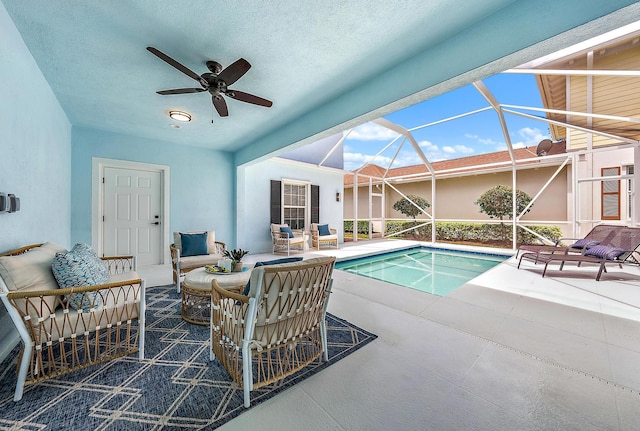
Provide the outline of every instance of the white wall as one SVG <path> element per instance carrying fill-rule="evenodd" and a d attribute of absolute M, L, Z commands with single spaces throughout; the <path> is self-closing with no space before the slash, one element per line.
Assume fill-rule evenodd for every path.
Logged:
<path fill-rule="evenodd" d="M 272 252 L 272 243 L 270 233 L 270 180 L 293 179 L 307 181 L 320 186 L 320 222 L 329 224 L 338 229 L 341 243 L 343 241 L 342 226 L 343 200 L 336 202 L 336 191 L 342 194 L 343 186 L 343 170 L 328 168 L 318 168 L 312 165 L 276 158 L 251 165 L 244 165 L 238 168 L 237 177 L 237 246 L 244 249 L 248 249 L 251 253 L 259 253 Z"/>

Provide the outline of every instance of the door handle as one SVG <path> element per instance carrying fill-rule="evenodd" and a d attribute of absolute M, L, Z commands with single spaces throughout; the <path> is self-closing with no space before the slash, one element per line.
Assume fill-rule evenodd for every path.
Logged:
<path fill-rule="evenodd" d="M 154 225 L 158 225 L 161 223 L 159 222 L 153 222 L 155 223 L 150 223 L 150 224 Z"/>

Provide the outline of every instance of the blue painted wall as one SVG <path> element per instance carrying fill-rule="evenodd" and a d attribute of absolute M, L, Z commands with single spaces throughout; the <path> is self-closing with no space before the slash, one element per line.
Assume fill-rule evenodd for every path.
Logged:
<path fill-rule="evenodd" d="M 21 200 L 20 212 L 0 214 L 0 251 L 6 251 L 30 244 L 49 241 L 68 247 L 70 240 L 70 197 L 71 125 L 52 91 L 4 8 L 0 2 L 0 131 L 0 192 L 16 194 Z M 17 333 L 3 305 L 0 305 L 0 359 L 4 358 L 17 342 Z"/>
<path fill-rule="evenodd" d="M 202 148 L 170 144 L 165 142 L 112 133 L 93 129 L 73 128 L 72 137 L 72 167 L 71 238 L 73 243 L 82 242 L 91 243 L 91 204 L 92 157 L 123 160 L 170 166 L 170 231 L 187 230 L 216 230 L 216 239 L 231 245 L 235 244 L 235 211 L 234 200 L 235 178 L 231 154 Z"/>
<path fill-rule="evenodd" d="M 70 244 L 70 174 L 71 152 L 71 125 L 65 114 L 2 4 L 0 4 L 0 129 L 2 133 L 0 139 L 0 192 L 13 193 L 21 199 L 21 211 L 10 214 L 0 214 L 0 251 L 5 251 L 29 244 L 50 241 L 66 246 Z"/>

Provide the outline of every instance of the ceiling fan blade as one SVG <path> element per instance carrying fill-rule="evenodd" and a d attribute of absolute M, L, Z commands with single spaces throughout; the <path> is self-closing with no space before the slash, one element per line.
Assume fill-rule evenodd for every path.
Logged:
<path fill-rule="evenodd" d="M 218 78 L 224 81 L 228 86 L 233 84 L 247 72 L 251 67 L 250 63 L 241 57 L 240 59 L 236 61 L 223 70 L 218 74 Z"/>
<path fill-rule="evenodd" d="M 216 110 L 221 117 L 225 117 L 228 116 L 228 110 L 227 105 L 225 101 L 222 96 L 218 95 L 213 95 L 212 98 L 212 102 Z"/>
<path fill-rule="evenodd" d="M 202 78 L 197 74 L 185 66 L 153 47 L 147 47 L 146 49 L 150 52 L 177 69 L 193 79 L 201 83 L 203 82 Z"/>
<path fill-rule="evenodd" d="M 225 94 L 228 96 L 237 100 L 249 103 L 266 107 L 271 107 L 273 103 L 266 99 L 247 93 L 241 91 L 233 90 L 228 90 Z"/>
<path fill-rule="evenodd" d="M 206 91 L 205 89 L 201 88 L 183 88 L 181 89 L 176 89 L 157 91 L 157 94 L 164 95 L 186 94 L 189 93 L 197 93 Z"/>

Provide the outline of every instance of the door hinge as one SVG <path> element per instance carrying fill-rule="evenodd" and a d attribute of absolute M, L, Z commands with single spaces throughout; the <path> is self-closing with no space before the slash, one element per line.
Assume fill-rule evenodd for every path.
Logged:
<path fill-rule="evenodd" d="M 102 182 L 104 185 L 105 181 L 105 177 L 102 178 Z"/>
<path fill-rule="evenodd" d="M 103 223 L 105 221 L 105 217 L 103 214 L 102 219 Z"/>

